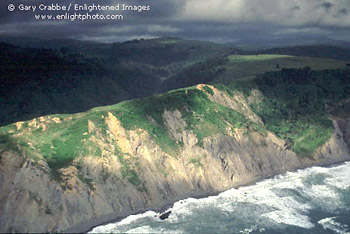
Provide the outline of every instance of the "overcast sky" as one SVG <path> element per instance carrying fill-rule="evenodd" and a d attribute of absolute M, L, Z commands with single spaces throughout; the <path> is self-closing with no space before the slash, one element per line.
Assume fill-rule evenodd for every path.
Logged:
<path fill-rule="evenodd" d="M 0 0 L 0 34 L 7 34 L 47 38 L 69 38 L 107 42 L 128 40 L 136 38 L 150 38 L 162 36 L 172 36 L 195 39 L 210 40 L 220 42 L 234 42 L 238 40 L 268 38 L 281 38 L 311 36 L 318 38 L 324 37 L 341 40 L 350 40 L 350 0 L 344 0 L 58 0 L 54 1 L 50 0 Z M 124 20 L 88 20 L 83 22 L 77 21 L 51 21 L 35 20 L 34 15 L 39 14 L 59 13 L 45 11 L 25 12 L 15 9 L 12 13 L 8 9 L 8 5 L 13 4 L 17 8 L 20 3 L 37 6 L 42 2 L 46 4 L 55 3 L 62 5 L 92 3 L 103 5 L 115 5 L 119 4 L 138 5 L 150 5 L 151 10 L 139 13 L 133 12 L 114 12 L 124 16 Z M 99 13 L 106 14 L 112 12 L 93 12 L 90 14 Z"/>

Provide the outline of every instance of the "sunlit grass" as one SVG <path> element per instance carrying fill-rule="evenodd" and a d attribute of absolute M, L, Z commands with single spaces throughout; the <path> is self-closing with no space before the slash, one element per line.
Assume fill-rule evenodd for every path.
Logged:
<path fill-rule="evenodd" d="M 260 55 L 232 55 L 228 56 L 229 61 L 232 62 L 243 62 L 254 61 L 269 60 L 279 58 L 289 58 L 294 56 L 285 55 L 271 54 L 262 54 Z"/>

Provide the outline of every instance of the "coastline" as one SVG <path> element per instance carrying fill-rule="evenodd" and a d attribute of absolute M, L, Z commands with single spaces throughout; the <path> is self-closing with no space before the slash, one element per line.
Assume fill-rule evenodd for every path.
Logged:
<path fill-rule="evenodd" d="M 159 207 L 150 208 L 146 209 L 140 209 L 132 213 L 125 214 L 128 212 L 114 213 L 105 215 L 98 218 L 87 221 L 79 224 L 67 229 L 61 231 L 64 233 L 87 233 L 91 231 L 96 227 L 107 224 L 112 223 L 118 222 L 131 215 L 135 215 L 143 213 L 151 210 L 156 212 L 161 213 L 167 210 L 173 206 L 177 202 L 184 199 L 191 198 L 199 199 L 208 197 L 212 196 L 216 196 L 223 192 L 228 190 L 222 191 L 216 191 L 198 192 L 192 193 L 185 197 L 177 198 L 170 199 L 166 204 Z M 339 165 L 348 161 L 350 161 L 350 157 L 343 157 L 339 158 L 331 158 L 334 160 L 328 160 L 323 162 L 319 162 L 314 164 L 308 163 L 292 170 L 281 171 L 271 175 L 252 178 L 243 182 L 237 184 L 231 187 L 236 189 L 240 187 L 252 185 L 260 181 L 265 180 L 284 173 L 291 171 L 295 171 L 317 166 L 327 167 L 331 167 Z"/>

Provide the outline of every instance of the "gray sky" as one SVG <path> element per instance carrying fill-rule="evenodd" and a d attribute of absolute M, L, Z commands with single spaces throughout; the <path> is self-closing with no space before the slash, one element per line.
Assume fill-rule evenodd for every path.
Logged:
<path fill-rule="evenodd" d="M 1 0 L 0 6 L 0 34 L 9 34 L 23 36 L 31 36 L 45 38 L 69 38 L 107 42 L 128 40 L 136 38 L 149 38 L 163 36 L 172 36 L 221 42 L 234 42 L 239 40 L 288 38 L 299 37 L 312 37 L 319 38 L 324 37 L 341 40 L 350 40 L 350 0 L 344 0 L 55 0 Z M 150 5 L 152 10 L 139 13 L 133 12 L 115 12 L 124 16 L 124 20 L 87 20 L 83 22 L 79 21 L 51 21 L 35 20 L 34 14 L 66 13 L 44 11 L 24 12 L 17 9 L 12 12 L 8 11 L 8 5 L 12 3 L 18 8 L 19 3 L 38 6 L 43 1 L 47 5 L 57 2 L 61 5 L 78 4 L 85 4 L 115 5 L 119 4 L 136 5 Z M 110 12 L 91 12 L 106 14 Z"/>

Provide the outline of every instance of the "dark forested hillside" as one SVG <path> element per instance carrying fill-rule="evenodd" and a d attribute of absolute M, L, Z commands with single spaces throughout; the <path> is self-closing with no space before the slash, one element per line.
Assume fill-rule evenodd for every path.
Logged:
<path fill-rule="evenodd" d="M 0 125 L 48 114 L 57 113 L 72 113 L 87 110 L 95 106 L 110 104 L 132 97 L 127 92 L 123 90 L 99 63 L 92 59 L 87 59 L 76 53 L 67 53 L 49 49 L 25 49 L 3 43 L 0 46 L 0 106 L 1 110 L 0 117 Z"/>
<path fill-rule="evenodd" d="M 92 74 L 104 74 L 103 68 L 92 59 L 86 59 L 78 53 L 69 53 L 62 51 L 58 51 L 50 49 L 41 49 L 21 48 L 5 43 L 0 43 L 0 51 L 1 57 L 0 64 L 2 80 L 1 85 L 3 88 L 5 87 L 21 85 L 34 80 L 40 84 L 50 81 L 50 76 L 53 75 L 65 74 L 68 79 L 72 76 Z"/>

